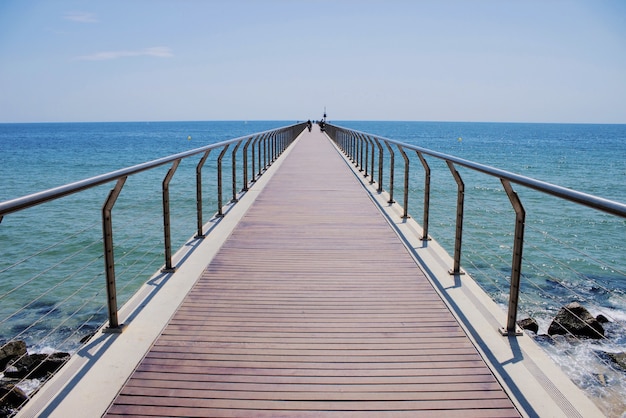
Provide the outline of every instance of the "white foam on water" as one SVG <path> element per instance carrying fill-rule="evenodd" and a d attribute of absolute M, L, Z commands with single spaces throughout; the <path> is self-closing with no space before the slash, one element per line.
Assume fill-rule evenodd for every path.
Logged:
<path fill-rule="evenodd" d="M 27 395 L 30 395 L 40 387 L 42 383 L 39 379 L 26 379 L 21 381 L 15 385 Z"/>

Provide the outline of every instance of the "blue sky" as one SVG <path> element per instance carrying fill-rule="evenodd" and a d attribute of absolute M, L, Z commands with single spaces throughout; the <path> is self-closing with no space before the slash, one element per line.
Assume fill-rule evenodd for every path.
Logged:
<path fill-rule="evenodd" d="M 619 0 L 432 1 L 370 0 L 177 1 L 147 0 L 71 1 L 1 0 L 0 5 L 0 122 L 206 120 L 297 120 L 321 117 L 325 105 L 331 120 L 392 120 L 626 123 L 626 2 Z"/>

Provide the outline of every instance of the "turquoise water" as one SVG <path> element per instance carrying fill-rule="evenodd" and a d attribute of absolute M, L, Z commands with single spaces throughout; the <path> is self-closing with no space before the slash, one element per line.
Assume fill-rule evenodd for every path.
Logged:
<path fill-rule="evenodd" d="M 19 336 L 37 349 L 49 347 L 71 350 L 79 346 L 79 340 L 106 321 L 100 209 L 112 184 L 7 216 L 0 224 L 0 342 Z M 595 314 L 602 313 L 611 319 L 603 349 L 626 352 L 626 254 L 623 243 L 626 236 L 626 221 L 516 186 L 527 213 L 520 317 L 533 316 L 540 322 L 540 332 L 546 332 L 549 322 L 560 306 L 578 299 Z M 399 122 L 364 122 L 344 121 L 335 124 L 413 144 L 621 202 L 626 202 L 626 125 Z M 17 197 L 216 142 L 291 124 L 283 121 L 218 122 L 0 124 L 0 202 Z M 466 189 L 462 265 L 499 304 L 507 305 L 514 213 L 498 180 L 459 167 Z M 114 210 L 116 266 L 120 305 L 164 263 L 160 186 L 168 166 L 129 178 Z M 456 186 L 445 163 L 431 158 L 432 178 L 430 234 L 449 251 L 453 252 Z M 171 184 L 173 248 L 179 248 L 195 231 L 195 158 L 181 164 Z M 409 213 L 421 223 L 423 175 L 418 159 L 412 158 Z M 205 221 L 215 212 L 215 153 L 206 164 Z M 546 347 L 566 368 L 571 366 L 565 352 L 573 349 L 557 345 Z M 402 158 L 396 158 L 396 186 L 402 185 Z M 229 199 L 231 179 L 227 161 L 225 168 L 225 199 Z M 596 347 L 586 344 L 585 361 L 593 363 Z M 403 191 L 396 187 L 395 198 L 401 202 Z M 581 377 L 573 376 L 579 385 L 586 386 Z"/>
<path fill-rule="evenodd" d="M 37 350 L 52 347 L 69 350 L 75 349 L 81 338 L 90 333 L 106 320 L 104 277 L 102 250 L 101 208 L 111 187 L 111 183 L 40 206 L 6 216 L 0 225 L 0 341 L 21 337 Z M 75 123 L 35 124 L 0 124 L 0 176 L 2 183 L 0 201 L 14 198 L 210 144 L 286 125 L 288 122 L 257 122 Z M 163 248 L 161 182 L 169 168 L 165 166 L 129 177 L 113 211 L 116 269 L 120 306 L 164 263 Z M 195 233 L 195 168 L 198 158 L 182 161 L 171 184 L 173 252 Z M 205 164 L 205 221 L 216 211 L 215 152 Z M 229 157 L 224 164 L 225 203 L 229 201 L 230 172 Z"/>

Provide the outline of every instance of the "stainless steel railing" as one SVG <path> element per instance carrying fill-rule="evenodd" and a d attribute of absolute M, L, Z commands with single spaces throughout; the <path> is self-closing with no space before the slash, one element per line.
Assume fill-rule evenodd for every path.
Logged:
<path fill-rule="evenodd" d="M 453 265 L 450 270 L 450 274 L 461 275 L 461 256 L 463 231 L 465 186 L 462 178 L 455 166 L 461 166 L 499 179 L 507 195 L 516 214 L 513 245 L 507 323 L 500 331 L 505 335 L 514 335 L 519 332 L 516 326 L 521 275 L 525 225 L 525 210 L 519 197 L 513 188 L 512 184 L 528 188 L 619 217 L 626 218 L 626 204 L 591 195 L 464 159 L 416 146 L 396 141 L 367 133 L 327 124 L 326 131 L 331 138 L 365 176 L 371 176 L 371 183 L 375 182 L 375 174 L 377 170 L 378 192 L 383 190 L 383 174 L 385 157 L 383 143 L 388 152 L 387 156 L 389 160 L 389 203 L 394 203 L 395 150 L 400 153 L 404 161 L 403 208 L 403 217 L 408 218 L 410 159 L 406 151 L 414 151 L 423 167 L 425 179 L 423 202 L 422 240 L 429 239 L 430 188 L 431 170 L 425 156 L 443 160 L 447 165 L 457 185 L 457 195 Z M 377 161 L 378 169 L 374 169 Z"/>
<path fill-rule="evenodd" d="M 197 229 L 196 238 L 204 238 L 203 225 L 202 168 L 212 150 L 221 150 L 217 162 L 217 210 L 216 217 L 224 217 L 222 162 L 228 149 L 232 146 L 231 162 L 232 170 L 232 203 L 236 202 L 239 193 L 248 191 L 251 183 L 268 168 L 305 128 L 306 124 L 302 123 L 250 135 L 209 145 L 83 180 L 0 203 L 0 227 L 3 218 L 16 212 L 109 183 L 115 182 L 102 207 L 102 223 L 109 329 L 113 332 L 119 332 L 121 328 L 118 319 L 112 212 L 114 206 L 128 177 L 168 164 L 172 164 L 162 182 L 163 223 L 164 243 L 164 261 L 163 273 L 175 272 L 176 267 L 172 263 L 169 184 L 182 160 L 200 155 L 200 159 L 196 166 L 196 205 Z M 237 181 L 237 155 L 243 155 L 240 190 Z M 248 171 L 250 164 L 253 175 L 249 181 Z M 251 162 L 248 158 L 249 149 L 251 153 Z M 237 153 L 242 144 L 242 151 Z"/>

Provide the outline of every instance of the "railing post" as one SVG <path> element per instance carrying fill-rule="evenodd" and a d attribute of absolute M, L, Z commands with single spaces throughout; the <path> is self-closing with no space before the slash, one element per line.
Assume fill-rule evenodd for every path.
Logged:
<path fill-rule="evenodd" d="M 209 155 L 211 150 L 207 150 L 201 158 L 199 162 L 196 167 L 196 195 L 197 217 L 197 232 L 195 238 L 204 238 L 203 230 L 202 201 L 202 178 L 201 174 L 202 168 L 206 161 Z"/>
<path fill-rule="evenodd" d="M 360 139 L 359 137 L 355 132 L 354 137 L 354 144 L 355 152 L 353 162 L 354 164 L 358 169 L 359 165 L 359 156 L 361 152 L 361 148 Z"/>
<path fill-rule="evenodd" d="M 340 131 L 337 130 L 333 127 L 331 131 L 332 134 L 330 135 L 333 139 L 336 144 L 341 150 L 346 155 L 345 144 L 344 142 L 345 138 L 344 132 L 340 130 Z"/>
<path fill-rule="evenodd" d="M 363 151 L 364 146 L 363 141 L 364 143 L 362 136 L 359 134 L 357 134 L 357 138 L 359 139 L 359 142 L 358 142 L 360 150 L 359 155 L 357 160 L 358 162 L 357 166 L 359 167 L 359 171 L 363 171 L 363 161 L 364 149 Z"/>
<path fill-rule="evenodd" d="M 270 139 L 268 151 L 268 158 L 267 167 L 271 166 L 274 160 L 275 151 L 277 139 L 277 133 L 273 132 L 270 136 Z"/>
<path fill-rule="evenodd" d="M 246 192 L 249 190 L 248 183 L 248 149 L 253 140 L 253 137 L 250 137 L 246 142 L 243 149 L 243 187 L 242 191 Z M 254 167 L 253 170 L 254 172 Z"/>
<path fill-rule="evenodd" d="M 389 198 L 388 202 L 389 204 L 393 204 L 395 202 L 393 198 L 394 192 L 394 184 L 395 162 L 395 154 L 390 144 L 386 141 L 384 141 L 385 144 L 390 154 L 390 179 L 389 194 Z"/>
<path fill-rule="evenodd" d="M 278 153 L 277 158 L 280 157 L 286 148 L 287 147 L 288 139 L 289 138 L 291 134 L 289 130 L 284 130 L 281 134 L 281 140 Z"/>
<path fill-rule="evenodd" d="M 256 136 L 258 137 L 255 137 L 251 145 L 251 168 L 252 174 L 251 181 L 252 183 L 256 182 L 256 156 L 255 147 L 258 142 L 260 138 L 260 136 Z"/>
<path fill-rule="evenodd" d="M 448 272 L 452 275 L 459 275 L 464 274 L 460 269 L 460 264 L 462 244 L 463 215 L 464 207 L 464 185 L 463 180 L 451 161 L 445 160 L 457 184 L 458 191 L 457 193 L 456 227 L 454 257 L 454 264 L 453 269 Z"/>
<path fill-rule="evenodd" d="M 500 331 L 504 336 L 519 335 L 523 334 L 517 326 L 517 314 L 521 275 L 525 222 L 525 210 L 517 194 L 513 189 L 509 181 L 504 179 L 500 179 L 515 211 L 516 215 L 512 261 L 511 278 L 508 313 L 506 328 L 501 328 Z"/>
<path fill-rule="evenodd" d="M 229 147 L 228 143 L 221 152 L 217 160 L 217 171 L 218 179 L 217 177 L 218 199 L 218 211 L 215 217 L 224 217 L 223 211 L 223 207 L 222 202 L 223 198 L 222 193 L 222 160 L 226 152 Z"/>
<path fill-rule="evenodd" d="M 268 155 L 269 146 L 268 141 L 271 141 L 272 135 L 271 133 L 266 136 L 264 141 L 263 142 L 263 170 L 267 170 L 268 162 L 268 158 L 267 153 Z"/>
<path fill-rule="evenodd" d="M 262 148 L 267 136 L 267 134 L 265 134 L 259 139 L 258 144 L 258 172 L 257 177 L 260 177 L 262 174 L 262 169 L 263 171 L 262 164 Z"/>
<path fill-rule="evenodd" d="M 118 319 L 116 291 L 116 284 L 113 241 L 112 220 L 112 209 L 122 189 L 127 177 L 122 177 L 117 180 L 116 185 L 111 190 L 103 206 L 102 211 L 103 239 L 105 266 L 108 313 L 109 321 L 109 325 L 108 329 L 112 332 L 121 332 L 121 328 Z"/>
<path fill-rule="evenodd" d="M 364 167 L 364 178 L 367 178 L 369 174 L 368 173 L 369 153 L 370 144 L 366 136 L 362 134 L 362 139 L 365 145 Z"/>
<path fill-rule="evenodd" d="M 431 170 L 427 162 L 423 156 L 421 152 L 417 151 L 416 152 L 423 166 L 425 174 L 424 197 L 424 203 L 423 226 L 423 234 L 421 240 L 430 240 L 428 233 L 429 217 L 430 188 L 431 174 Z"/>
<path fill-rule="evenodd" d="M 273 161 L 276 161 L 280 155 L 281 155 L 284 148 L 284 144 L 286 133 L 285 131 L 278 133 L 278 138 L 277 143 L 275 156 Z"/>
<path fill-rule="evenodd" d="M 348 140 L 350 141 L 349 148 L 349 153 L 350 159 L 355 166 L 357 166 L 358 157 L 358 148 L 357 139 L 356 135 L 352 132 L 350 132 L 349 135 L 350 139 Z"/>
<path fill-rule="evenodd" d="M 374 137 L 374 140 L 377 146 L 379 151 L 378 166 L 378 188 L 376 192 L 381 193 L 383 189 L 383 170 L 384 154 L 383 149 L 378 139 Z"/>
<path fill-rule="evenodd" d="M 234 203 L 238 201 L 237 197 L 236 182 L 237 173 L 236 172 L 236 154 L 240 145 L 241 145 L 242 141 L 238 141 L 232 152 L 232 198 L 231 202 Z"/>
<path fill-rule="evenodd" d="M 355 166 L 358 166 L 358 137 L 352 131 L 350 134 L 350 158 L 352 162 Z"/>
<path fill-rule="evenodd" d="M 165 255 L 165 266 L 161 271 L 165 273 L 170 273 L 176 270 L 172 265 L 171 236 L 170 214 L 169 195 L 169 184 L 179 165 L 181 160 L 175 160 L 165 177 L 162 184 L 163 204 L 164 237 Z"/>
<path fill-rule="evenodd" d="M 278 134 L 276 132 L 272 132 L 270 136 L 270 141 L 268 151 L 269 155 L 268 153 L 267 167 L 271 166 L 274 162 L 274 156 L 276 153 L 276 142 Z"/>
<path fill-rule="evenodd" d="M 409 177 L 409 168 L 410 162 L 401 145 L 397 145 L 398 148 L 403 158 L 405 163 L 404 178 L 404 210 L 403 217 L 404 219 L 409 218 L 408 211 Z"/>
<path fill-rule="evenodd" d="M 375 182 L 374 169 L 375 157 L 374 146 L 374 142 L 372 138 L 368 136 L 368 142 L 370 143 L 371 147 L 371 155 L 370 174 L 371 176 L 369 184 L 373 184 Z"/>

